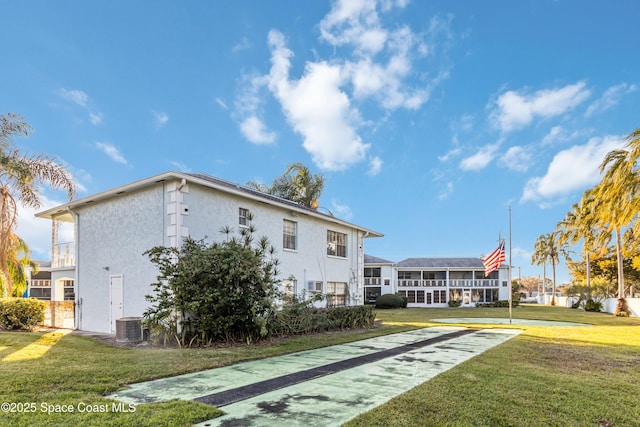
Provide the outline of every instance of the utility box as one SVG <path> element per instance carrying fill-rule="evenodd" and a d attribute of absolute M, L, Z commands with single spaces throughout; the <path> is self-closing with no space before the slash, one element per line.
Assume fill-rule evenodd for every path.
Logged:
<path fill-rule="evenodd" d="M 140 342 L 143 340 L 142 325 L 142 317 L 123 317 L 125 318 L 116 319 L 116 341 L 121 342 Z"/>

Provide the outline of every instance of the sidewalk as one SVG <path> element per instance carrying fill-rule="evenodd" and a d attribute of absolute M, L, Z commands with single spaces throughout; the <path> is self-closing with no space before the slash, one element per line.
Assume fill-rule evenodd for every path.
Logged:
<path fill-rule="evenodd" d="M 447 370 L 507 340 L 521 332 L 513 329 L 472 329 L 443 326 L 418 330 L 260 360 L 132 385 L 107 397 L 128 403 L 138 404 L 176 399 L 194 400 L 220 407 L 226 415 L 204 422 L 198 426 L 322 426 L 339 425 L 356 416 L 373 408 Z"/>

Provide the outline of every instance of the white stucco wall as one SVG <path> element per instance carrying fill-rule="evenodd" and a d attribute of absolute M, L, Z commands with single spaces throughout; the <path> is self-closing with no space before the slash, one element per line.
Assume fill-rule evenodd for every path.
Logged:
<path fill-rule="evenodd" d="M 76 209 L 78 216 L 78 234 L 77 238 L 78 250 L 76 291 L 79 304 L 78 328 L 83 330 L 110 333 L 110 275 L 123 275 L 123 317 L 134 316 L 141 316 L 147 305 L 145 297 L 151 290 L 150 284 L 154 281 L 157 274 L 155 267 L 143 253 L 152 247 L 164 244 L 165 234 L 164 196 L 163 188 L 165 184 L 161 183 L 154 187 L 130 193 L 126 193 L 105 202 L 98 202 Z"/>
<path fill-rule="evenodd" d="M 157 270 L 143 253 L 154 246 L 175 244 L 187 236 L 208 241 L 221 241 L 226 237 L 218 231 L 224 226 L 232 227 L 236 234 L 239 230 L 239 207 L 248 209 L 254 214 L 255 238 L 266 236 L 277 250 L 276 255 L 280 262 L 279 268 L 281 280 L 293 277 L 297 280 L 297 294 L 306 289 L 308 280 L 323 281 L 325 293 L 327 282 L 345 282 L 349 285 L 350 297 L 346 302 L 351 305 L 361 304 L 363 297 L 363 232 L 347 225 L 335 224 L 301 213 L 294 214 L 290 208 L 274 206 L 195 184 L 170 181 L 82 206 L 75 209 L 78 215 L 78 250 L 76 291 L 79 303 L 78 329 L 109 333 L 115 329 L 110 320 L 110 277 L 122 275 L 123 279 L 123 308 L 122 317 L 141 316 L 149 304 L 144 297 L 152 291 L 151 284 L 156 281 Z M 347 234 L 347 258 L 327 256 L 327 229 Z M 297 222 L 297 249 L 293 251 L 283 249 L 283 218 Z"/>
<path fill-rule="evenodd" d="M 277 250 L 276 257 L 280 260 L 279 270 L 281 279 L 293 277 L 297 280 L 296 294 L 302 293 L 308 281 L 323 281 L 326 288 L 326 282 L 352 282 L 350 289 L 352 296 L 350 304 L 362 303 L 362 262 L 358 262 L 359 253 L 363 254 L 362 233 L 353 228 L 334 224 L 300 213 L 293 214 L 291 209 L 271 206 L 262 203 L 203 187 L 191 185 L 184 201 L 189 205 L 189 215 L 183 220 L 190 236 L 196 239 L 201 239 L 207 236 L 207 241 L 223 241 L 226 235 L 219 233 L 221 227 L 230 226 L 236 235 L 241 227 L 239 223 L 239 208 L 247 208 L 253 215 L 252 225 L 256 228 L 255 236 L 256 240 L 265 235 Z M 347 234 L 347 258 L 328 256 L 326 252 L 327 229 Z M 297 222 L 297 250 L 283 249 L 283 219 Z"/>

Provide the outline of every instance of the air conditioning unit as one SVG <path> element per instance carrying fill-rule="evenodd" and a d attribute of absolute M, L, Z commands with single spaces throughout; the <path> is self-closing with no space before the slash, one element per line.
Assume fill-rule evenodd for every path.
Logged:
<path fill-rule="evenodd" d="M 142 323 L 142 317 L 123 317 L 125 318 L 116 319 L 116 342 L 139 342 L 143 340 L 143 335 L 141 323 Z"/>

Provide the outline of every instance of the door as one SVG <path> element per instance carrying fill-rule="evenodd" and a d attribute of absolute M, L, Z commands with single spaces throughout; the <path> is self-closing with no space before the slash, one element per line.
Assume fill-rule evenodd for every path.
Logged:
<path fill-rule="evenodd" d="M 110 276 L 110 330 L 112 334 L 116 334 L 116 320 L 123 317 L 123 275 L 118 275 L 116 276 Z"/>
<path fill-rule="evenodd" d="M 469 290 L 464 290 L 463 293 L 463 300 L 462 305 L 465 306 L 470 306 L 471 304 L 471 291 Z"/>

